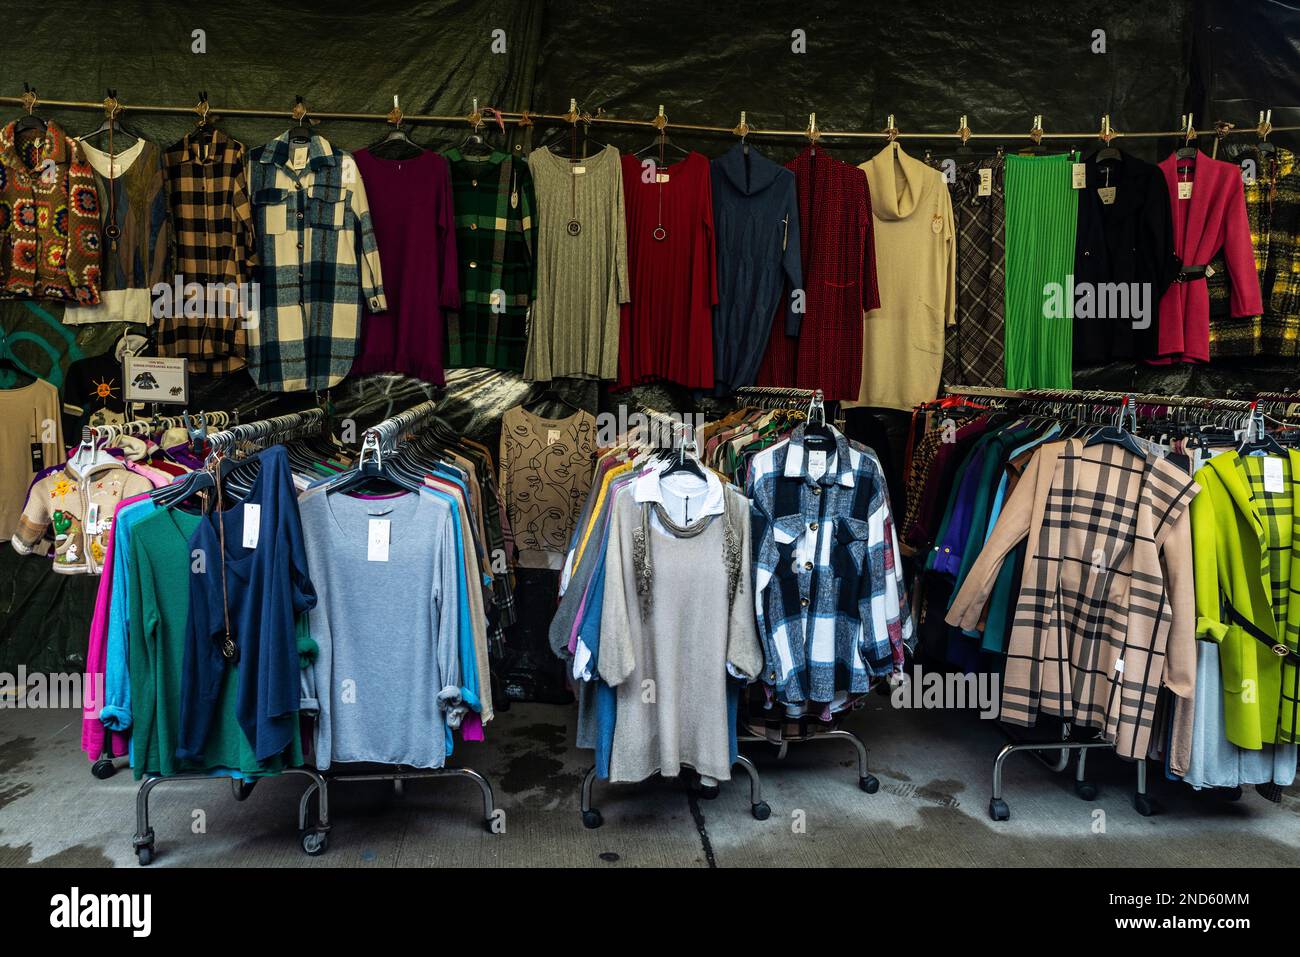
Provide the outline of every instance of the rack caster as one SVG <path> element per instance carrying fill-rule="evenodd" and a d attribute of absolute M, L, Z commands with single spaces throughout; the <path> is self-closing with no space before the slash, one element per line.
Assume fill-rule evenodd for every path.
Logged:
<path fill-rule="evenodd" d="M 596 829 L 601 827 L 603 823 L 603 817 L 599 810 L 593 808 L 582 811 L 582 821 L 585 828 L 590 829 Z"/>
<path fill-rule="evenodd" d="M 256 781 L 252 781 L 241 779 L 232 779 L 232 786 L 233 798 L 238 802 L 244 801 L 253 791 Z"/>
<path fill-rule="evenodd" d="M 327 829 L 318 826 L 306 829 L 300 832 L 300 844 L 304 853 L 311 857 L 322 855 L 328 848 L 329 842 L 329 833 Z"/>
<path fill-rule="evenodd" d="M 1241 786 L 1237 786 L 1220 792 L 1221 799 L 1228 802 L 1235 802 L 1241 800 L 1243 793 Z"/>
<path fill-rule="evenodd" d="M 155 858 L 155 834 L 151 827 L 142 837 L 137 837 L 133 842 L 139 866 L 149 866 Z"/>
<path fill-rule="evenodd" d="M 869 794 L 873 794 L 878 792 L 880 785 L 879 779 L 869 773 L 859 778 L 859 786 L 861 790 Z"/>
<path fill-rule="evenodd" d="M 1092 801 L 1096 799 L 1098 795 L 1098 788 L 1094 783 L 1084 780 L 1076 780 L 1074 784 L 1074 789 L 1077 796 L 1084 801 Z"/>
<path fill-rule="evenodd" d="M 769 819 L 771 815 L 771 807 L 767 802 L 763 801 L 752 805 L 752 814 L 755 819 L 761 821 Z"/>
<path fill-rule="evenodd" d="M 998 798 L 992 798 L 990 801 L 988 811 L 990 818 L 994 821 L 1008 821 L 1010 816 L 1009 808 L 1005 800 Z"/>
<path fill-rule="evenodd" d="M 92 774 L 96 779 L 105 780 L 112 777 L 116 773 L 116 768 L 111 758 L 100 758 L 93 763 L 92 768 Z"/>
<path fill-rule="evenodd" d="M 1136 811 L 1143 817 L 1150 817 L 1159 812 L 1159 805 L 1146 794 L 1140 793 L 1134 794 L 1133 804 Z"/>

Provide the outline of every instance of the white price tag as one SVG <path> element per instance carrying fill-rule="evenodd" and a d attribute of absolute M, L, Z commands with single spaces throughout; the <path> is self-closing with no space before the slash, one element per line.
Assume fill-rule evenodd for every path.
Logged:
<path fill-rule="evenodd" d="M 656 183 L 661 184 L 666 183 L 670 181 L 670 174 L 661 172 L 656 174 Z"/>
<path fill-rule="evenodd" d="M 389 562 L 389 550 L 391 521 L 387 519 L 379 519 L 371 518 L 369 522 L 367 559 L 372 562 Z"/>
<path fill-rule="evenodd" d="M 291 162 L 291 166 L 295 169 L 303 169 L 307 165 L 308 155 L 308 146 L 300 146 L 295 148 Z"/>
<path fill-rule="evenodd" d="M 252 549 L 257 547 L 260 536 L 260 504 L 252 503 L 245 503 L 243 507 L 243 534 L 242 543 L 244 547 Z"/>
<path fill-rule="evenodd" d="M 1189 200 L 1192 196 L 1193 186 L 1193 182 L 1189 181 L 1179 181 L 1177 193 L 1179 200 Z"/>
<path fill-rule="evenodd" d="M 547 446 L 552 445 L 559 441 L 561 437 L 561 431 L 557 429 L 547 429 Z"/>
<path fill-rule="evenodd" d="M 1074 163 L 1072 166 L 1072 185 L 1074 189 L 1082 189 L 1086 187 L 1087 171 L 1087 167 L 1086 163 Z"/>
<path fill-rule="evenodd" d="M 818 481 L 826 472 L 827 464 L 827 453 L 824 451 L 809 451 L 808 455 L 809 457 L 808 468 L 810 477 Z"/>
<path fill-rule="evenodd" d="M 1115 665 L 1115 672 L 1118 674 L 1123 674 L 1125 669 L 1125 665 L 1124 660 L 1121 658 L 1116 660 Z"/>
<path fill-rule="evenodd" d="M 99 533 L 99 504 L 92 502 L 88 508 L 86 519 L 86 530 L 88 534 L 95 535 Z"/>
<path fill-rule="evenodd" d="M 992 192 L 992 169 L 988 168 L 983 168 L 979 170 L 979 183 L 977 193 L 978 196 L 991 196 Z"/>
<path fill-rule="evenodd" d="M 1263 467 L 1264 491 L 1269 494 L 1283 493 L 1285 489 L 1283 471 L 1283 463 L 1280 457 L 1269 457 L 1264 460 Z"/>
<path fill-rule="evenodd" d="M 356 166 L 349 160 L 345 160 L 342 166 L 341 182 L 344 184 L 354 184 L 356 181 Z"/>
<path fill-rule="evenodd" d="M 585 174 L 587 170 L 585 166 L 575 166 L 571 168 L 573 175 Z"/>
<path fill-rule="evenodd" d="M 1117 191 L 1117 187 L 1098 187 L 1097 193 L 1101 201 L 1104 205 L 1111 205 L 1115 202 Z"/>
<path fill-rule="evenodd" d="M 1206 277 L 1209 278 L 1213 276 L 1216 272 L 1212 266 L 1207 264 L 1205 272 Z"/>

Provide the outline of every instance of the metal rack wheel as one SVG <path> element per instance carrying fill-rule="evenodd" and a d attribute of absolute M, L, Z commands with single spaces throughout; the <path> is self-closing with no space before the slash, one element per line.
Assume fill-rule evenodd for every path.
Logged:
<path fill-rule="evenodd" d="M 767 820 L 771 815 L 771 807 L 767 802 L 763 801 L 751 805 L 752 814 L 754 818 L 760 821 Z"/>
<path fill-rule="evenodd" d="M 582 821 L 585 828 L 590 829 L 596 829 L 601 827 L 603 823 L 603 817 L 598 809 L 592 808 L 582 810 Z"/>
<path fill-rule="evenodd" d="M 1148 795 L 1144 793 L 1135 793 L 1133 800 L 1133 804 L 1136 811 L 1143 817 L 1150 817 L 1159 812 L 1159 805 Z"/>
<path fill-rule="evenodd" d="M 318 826 L 305 829 L 300 834 L 300 843 L 303 851 L 309 856 L 318 856 L 322 854 L 328 849 L 329 839 L 329 830 Z"/>
<path fill-rule="evenodd" d="M 133 846 L 137 856 L 138 863 L 142 866 L 149 866 L 155 858 L 155 833 L 151 827 L 141 836 L 136 837 L 133 841 Z"/>
<path fill-rule="evenodd" d="M 1077 796 L 1083 800 L 1088 801 L 1094 801 L 1098 795 L 1098 788 L 1093 782 L 1085 780 L 1076 780 L 1074 784 L 1074 789 Z"/>
<path fill-rule="evenodd" d="M 1009 808 L 1005 800 L 999 797 L 995 797 L 990 800 L 988 812 L 990 817 L 993 821 L 1008 821 L 1010 816 Z"/>
<path fill-rule="evenodd" d="M 97 760 L 92 765 L 92 774 L 96 779 L 105 780 L 112 777 L 117 772 L 112 758 L 103 757 Z"/>

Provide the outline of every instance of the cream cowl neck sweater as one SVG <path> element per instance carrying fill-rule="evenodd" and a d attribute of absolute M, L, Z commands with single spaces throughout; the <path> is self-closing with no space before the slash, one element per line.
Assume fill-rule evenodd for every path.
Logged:
<path fill-rule="evenodd" d="M 894 142 L 860 167 L 868 178 L 874 222 L 876 265 L 881 307 L 865 313 L 861 385 L 857 402 L 845 404 L 906 410 L 937 395 L 941 375 L 945 327 L 955 322 L 956 278 L 955 228 L 950 196 L 941 172 L 908 155 Z"/>

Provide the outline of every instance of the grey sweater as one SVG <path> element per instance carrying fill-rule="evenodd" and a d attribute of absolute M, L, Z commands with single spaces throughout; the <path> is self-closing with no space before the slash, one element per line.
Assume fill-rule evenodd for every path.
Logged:
<path fill-rule="evenodd" d="M 609 537 L 598 668 L 601 677 L 617 691 L 617 713 L 610 769 L 610 781 L 640 781 L 657 772 L 674 777 L 684 764 L 720 781 L 731 778 L 726 686 L 729 669 L 752 680 L 764 665 L 754 615 L 747 499 L 732 487 L 726 487 L 727 507 L 738 535 L 740 570 L 734 599 L 724 554 L 724 515 L 708 516 L 706 528 L 691 537 L 678 537 L 656 519 L 651 519 L 645 547 L 652 567 L 648 608 L 644 616 L 638 594 L 634 540 L 641 523 L 641 508 L 628 489 L 614 503 Z"/>
<path fill-rule="evenodd" d="M 429 768 L 441 767 L 446 759 L 447 710 L 459 707 L 461 681 L 459 647 L 462 605 L 451 506 L 429 493 L 410 493 L 394 499 L 366 500 L 318 490 L 301 497 L 299 504 L 310 574 L 319 599 L 309 614 L 310 633 L 319 648 L 313 668 L 319 710 L 315 737 L 316 767 L 327 771 L 333 762 L 373 762 Z M 390 521 L 387 561 L 372 560 L 368 540 L 371 518 Z"/>

